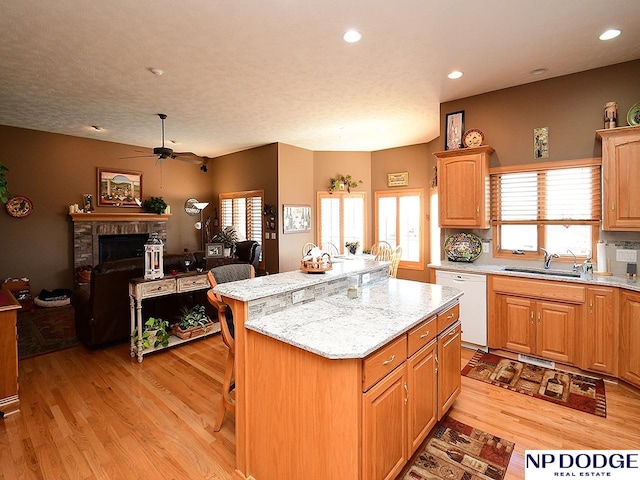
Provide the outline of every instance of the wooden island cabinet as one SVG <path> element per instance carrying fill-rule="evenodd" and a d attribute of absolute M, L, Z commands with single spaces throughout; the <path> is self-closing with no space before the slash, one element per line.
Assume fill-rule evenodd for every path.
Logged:
<path fill-rule="evenodd" d="M 640 387 L 640 292 L 635 292 L 623 291 L 621 294 L 620 339 L 620 377 L 637 386 Z"/>
<path fill-rule="evenodd" d="M 236 325 L 236 478 L 261 480 L 276 478 L 338 478 L 346 480 L 372 480 L 395 479 L 435 424 L 439 414 L 444 415 L 460 391 L 460 350 L 457 300 L 462 291 L 441 286 L 390 278 L 385 277 L 362 287 L 358 299 L 347 299 L 346 283 L 334 294 L 320 298 L 318 289 L 312 294 L 305 289 L 306 302 L 266 315 L 254 315 L 254 301 L 265 302 L 249 295 L 239 298 L 223 286 L 218 291 L 232 308 Z M 441 382 L 447 387 L 446 402 L 438 407 L 438 387 L 445 372 L 449 377 Z M 441 338 L 446 338 L 446 346 L 440 349 Z"/>

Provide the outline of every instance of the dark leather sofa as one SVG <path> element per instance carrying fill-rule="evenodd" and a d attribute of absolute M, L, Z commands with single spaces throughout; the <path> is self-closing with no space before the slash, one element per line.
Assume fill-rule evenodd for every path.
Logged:
<path fill-rule="evenodd" d="M 131 331 L 130 318 L 129 279 L 143 277 L 144 273 L 144 258 L 131 258 L 101 263 L 92 270 L 90 283 L 80 286 L 73 291 L 71 302 L 75 310 L 75 324 L 77 337 L 87 347 L 102 347 L 129 340 Z M 206 290 L 170 295 L 143 300 L 143 319 L 153 316 L 168 320 L 170 324 L 176 322 L 183 306 L 190 307 L 196 304 L 205 305 L 210 318 L 217 318 L 217 313 L 206 299 Z M 236 262 L 258 264 L 260 253 L 260 245 L 255 242 L 250 241 L 237 243 L 236 259 L 218 259 L 217 264 L 232 263 Z M 172 270 L 183 272 L 185 254 L 168 254 L 163 257 L 163 268 L 166 275 Z M 202 252 L 193 252 L 192 256 L 195 261 L 194 266 L 212 268 Z"/>

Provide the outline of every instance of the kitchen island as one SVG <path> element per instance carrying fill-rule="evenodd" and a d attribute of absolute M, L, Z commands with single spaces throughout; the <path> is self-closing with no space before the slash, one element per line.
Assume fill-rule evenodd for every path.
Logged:
<path fill-rule="evenodd" d="M 320 275 L 292 272 L 216 286 L 216 290 L 232 308 L 236 327 L 236 477 L 240 479 L 313 478 L 349 480 L 395 478 L 435 423 L 453 403 L 460 389 L 460 335 L 457 298 L 463 293 L 457 289 L 387 277 L 388 264 L 362 260 L 353 260 L 335 265 L 333 271 Z M 347 299 L 348 276 L 357 276 L 361 284 L 358 299 Z M 293 305 L 293 297 L 304 300 Z M 436 370 L 437 357 L 441 368 Z"/>

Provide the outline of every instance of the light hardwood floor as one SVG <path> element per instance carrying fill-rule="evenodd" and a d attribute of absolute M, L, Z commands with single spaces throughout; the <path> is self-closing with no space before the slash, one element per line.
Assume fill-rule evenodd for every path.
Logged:
<path fill-rule="evenodd" d="M 20 361 L 20 393 L 22 413 L 0 421 L 0 479 L 231 479 L 235 458 L 234 417 L 228 414 L 219 433 L 212 431 L 218 406 L 226 352 L 219 335 L 148 356 L 141 365 L 129 357 L 127 344 L 95 351 L 79 347 Z M 462 391 L 450 414 L 454 418 L 515 442 L 516 448 L 511 460 L 506 480 L 524 479 L 523 457 L 525 449 L 640 449 L 640 394 L 626 387 L 606 383 L 608 415 L 605 419 L 504 390 L 464 377 Z M 462 367 L 472 357 L 473 351 L 464 350 Z"/>

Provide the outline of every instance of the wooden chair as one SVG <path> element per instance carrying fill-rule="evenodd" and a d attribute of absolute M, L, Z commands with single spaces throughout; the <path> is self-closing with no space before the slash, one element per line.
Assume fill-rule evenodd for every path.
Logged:
<path fill-rule="evenodd" d="M 389 261 L 393 252 L 393 248 L 388 242 L 384 241 L 380 241 L 371 247 L 371 254 L 375 256 L 375 261 Z"/>
<path fill-rule="evenodd" d="M 235 356 L 235 327 L 233 319 L 233 313 L 229 307 L 213 289 L 218 284 L 251 278 L 255 278 L 255 270 L 253 266 L 248 264 L 230 264 L 211 269 L 207 274 L 211 288 L 207 293 L 208 301 L 217 309 L 223 342 L 228 347 L 228 352 L 223 383 L 220 408 L 213 431 L 220 431 L 226 410 L 235 413 L 235 400 L 232 396 L 235 386 L 234 360 Z"/>
<path fill-rule="evenodd" d="M 313 243 L 309 242 L 305 244 L 304 244 L 302 248 L 302 257 L 306 256 L 312 249 L 317 247 L 317 245 Z"/>
<path fill-rule="evenodd" d="M 397 278 L 397 271 L 398 267 L 402 254 L 402 247 L 398 245 L 393 251 L 391 257 L 391 264 L 389 268 L 389 273 L 390 277 Z"/>
<path fill-rule="evenodd" d="M 322 250 L 327 253 L 332 257 L 340 254 L 340 252 L 337 246 L 331 242 L 325 242 L 322 246 Z"/>

